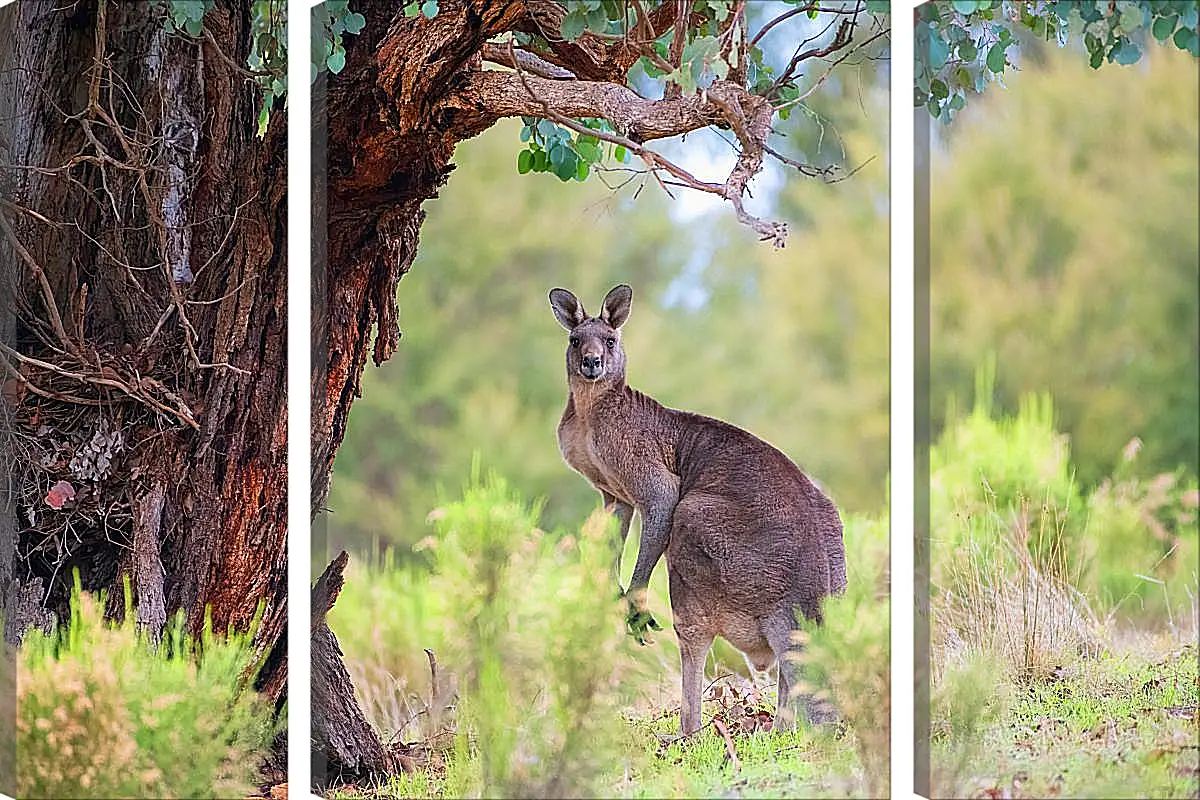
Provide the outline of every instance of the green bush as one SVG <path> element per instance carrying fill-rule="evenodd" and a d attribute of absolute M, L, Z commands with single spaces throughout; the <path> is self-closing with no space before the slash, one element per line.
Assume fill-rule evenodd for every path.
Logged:
<path fill-rule="evenodd" d="M 990 538 L 996 528 L 1028 527 L 1031 509 L 1038 523 L 1026 543 L 1041 568 L 1066 578 L 1079 569 L 1078 557 L 1086 525 L 1082 499 L 1075 481 L 1067 438 L 1055 431 L 1053 402 L 1048 395 L 1029 395 L 1021 399 L 1018 416 L 994 418 L 991 404 L 996 366 L 992 360 L 977 372 L 975 403 L 969 415 L 948 425 L 937 444 L 930 451 L 931 548 L 935 557 L 950 553 L 981 537 Z"/>
<path fill-rule="evenodd" d="M 578 536 L 548 537 L 537 526 L 538 508 L 529 506 L 496 476 L 480 482 L 476 474 L 460 499 L 435 511 L 434 577 L 430 589 L 444 604 L 439 651 L 457 678 L 459 750 L 479 758 L 479 790 L 489 796 L 543 797 L 592 796 L 599 790 L 598 782 L 613 766 L 621 722 L 619 711 L 628 683 L 636 674 L 626 656 L 631 643 L 624 631 L 617 592 L 610 575 L 613 519 L 599 511 L 583 525 Z"/>
<path fill-rule="evenodd" d="M 985 739 L 991 727 L 1005 715 L 1010 698 L 1010 687 L 1005 681 L 996 679 L 1003 667 L 987 654 L 976 654 L 946 669 L 934 688 L 930 703 L 931 743 L 933 754 L 931 761 L 932 797 L 973 797 L 967 781 L 985 750 Z"/>
<path fill-rule="evenodd" d="M 1104 482 L 1088 497 L 1089 528 L 1093 571 L 1087 583 L 1096 591 L 1099 607 L 1111 610 L 1110 614 L 1135 623 L 1150 624 L 1164 620 L 1172 628 L 1188 627 L 1188 609 L 1195 603 L 1200 546 L 1196 525 L 1198 500 L 1197 479 L 1180 471 L 1144 478 L 1122 470 Z M 1125 448 L 1124 465 L 1135 460 L 1139 449 L 1137 439 Z"/>
<path fill-rule="evenodd" d="M 249 635 L 232 635 L 223 640 L 206 629 L 197 642 L 186 634 L 182 615 L 170 621 L 159 645 L 151 645 L 138 631 L 129 607 L 123 624 L 108 624 L 102 616 L 103 601 L 81 592 L 77 580 L 68 624 L 50 635 L 35 631 L 27 633 L 18 656 L 17 727 L 18 794 L 23 797 L 69 798 L 84 797 L 234 797 L 247 795 L 258 781 L 260 762 L 273 736 L 270 708 L 247 686 L 257 667 Z"/>
<path fill-rule="evenodd" d="M 990 406 L 994 368 L 988 365 L 978 373 L 976 406 L 968 416 L 949 425 L 931 452 L 931 554 L 935 594 L 971 604 L 981 591 L 999 592 L 1002 584 L 1016 582 L 1044 594 L 1075 595 L 1065 602 L 1088 607 L 1107 620 L 1175 626 L 1188 617 L 1195 598 L 1198 540 L 1196 525 L 1197 481 L 1181 471 L 1147 479 L 1135 476 L 1128 465 L 1137 456 L 1138 440 L 1125 447 L 1124 466 L 1085 497 L 1074 482 L 1068 440 L 1055 430 L 1053 406 L 1048 396 L 1026 396 L 1016 417 L 995 419 Z"/>

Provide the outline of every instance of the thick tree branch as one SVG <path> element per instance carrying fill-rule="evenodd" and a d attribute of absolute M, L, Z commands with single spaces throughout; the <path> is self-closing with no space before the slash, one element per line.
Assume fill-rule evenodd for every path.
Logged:
<path fill-rule="evenodd" d="M 471 135 L 481 132 L 501 118 L 526 115 L 543 116 L 546 106 L 564 116 L 602 118 L 608 120 L 621 135 L 639 143 L 675 136 L 722 122 L 721 110 L 699 94 L 672 100 L 648 100 L 623 85 L 594 81 L 567 82 L 526 75 L 524 82 L 519 74 L 501 71 L 480 71 L 466 75 L 462 84 L 443 101 L 438 110 L 452 119 L 455 128 Z M 717 82 L 708 93 L 725 91 L 746 92 L 740 86 Z"/>
<path fill-rule="evenodd" d="M 517 48 L 513 49 L 500 44 L 489 42 L 483 46 L 482 55 L 484 60 L 514 69 L 519 69 L 546 79 L 563 80 L 574 80 L 578 77 L 569 70 L 552 63 L 529 51 Z"/>
<path fill-rule="evenodd" d="M 650 171 L 664 170 L 689 188 L 718 195 L 730 201 L 740 221 L 755 230 L 761 237 L 782 248 L 787 234 L 786 224 L 758 219 L 746 211 L 742 201 L 749 181 L 761 170 L 764 147 L 774 111 L 767 101 L 730 82 L 715 82 L 702 94 L 671 100 L 648 100 L 620 85 L 585 81 L 567 83 L 542 79 L 519 73 L 481 72 L 470 75 L 473 92 L 469 106 L 486 109 L 497 117 L 533 116 L 552 120 L 580 133 L 624 146 L 645 162 Z M 677 135 L 712 125 L 731 126 L 741 143 L 741 155 L 724 184 L 704 182 L 656 152 L 642 146 L 645 141 Z M 615 135 L 584 127 L 572 117 L 604 118 L 619 132 Z"/>

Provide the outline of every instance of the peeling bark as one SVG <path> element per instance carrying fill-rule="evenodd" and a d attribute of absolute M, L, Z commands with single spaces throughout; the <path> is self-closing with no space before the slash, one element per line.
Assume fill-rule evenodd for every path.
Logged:
<path fill-rule="evenodd" d="M 149 632 L 152 637 L 157 640 L 166 621 L 166 606 L 164 592 L 165 573 L 161 558 L 161 534 L 165 496 L 165 488 L 161 483 L 152 485 L 138 502 L 133 523 L 133 583 L 138 601 L 136 612 L 139 625 Z"/>

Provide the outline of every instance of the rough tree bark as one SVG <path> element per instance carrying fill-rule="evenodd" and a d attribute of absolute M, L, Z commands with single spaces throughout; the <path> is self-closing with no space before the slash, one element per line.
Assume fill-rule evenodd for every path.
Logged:
<path fill-rule="evenodd" d="M 6 518 L 0 521 L 0 597 L 10 639 L 51 611 L 63 618 L 75 569 L 85 590 L 108 590 L 110 614 L 122 613 L 123 576 L 130 575 L 139 624 L 156 633 L 180 609 L 194 633 L 210 614 L 214 630 L 248 630 L 262 609 L 256 642 L 270 654 L 257 686 L 279 704 L 286 686 L 286 238 L 286 125 L 279 106 L 263 139 L 255 137 L 261 92 L 242 68 L 250 51 L 251 0 L 222 0 L 204 16 L 204 39 L 166 33 L 161 9 L 142 3 L 23 1 L 0 11 L 0 119 L 0 264 L 12 285 L 3 298 L 10 325 L 0 349 L 4 404 L 0 427 L 10 476 Z"/>
<path fill-rule="evenodd" d="M 664 3 L 643 14 L 628 37 L 603 37 L 587 32 L 571 43 L 558 36 L 565 9 L 553 0 L 442 0 L 434 18 L 406 17 L 393 0 L 361 0 L 352 6 L 367 19 L 361 34 L 345 37 L 346 65 L 339 75 L 321 77 L 314 88 L 314 247 L 311 511 L 316 518 L 327 500 L 333 464 L 369 356 L 377 366 L 389 358 L 399 343 L 395 289 L 416 256 L 425 200 L 435 197 L 454 167 L 451 160 L 456 146 L 508 116 L 529 115 L 571 127 L 576 117 L 606 118 L 616 132 L 607 141 L 622 144 L 649 169 L 675 182 L 724 197 L 742 222 L 781 247 L 787 228 L 749 215 L 741 204 L 748 182 L 761 168 L 769 134 L 774 110 L 768 100 L 747 90 L 739 67 L 698 95 L 684 96 L 669 85 L 665 100 L 645 100 L 625 87 L 627 72 L 654 39 L 692 23 L 692 3 Z M 644 143 L 711 126 L 729 129 L 738 140 L 740 156 L 724 183 L 702 182 L 646 147 Z M 363 750 L 351 756 L 323 743 L 374 739 L 362 715 L 322 706 L 330 698 L 313 696 L 314 764 L 327 763 L 331 774 L 361 775 L 390 770 L 390 763 L 373 763 Z M 340 652 L 322 617 L 312 631 L 314 679 L 328 686 L 350 686 Z M 843 18 L 830 45 L 797 50 L 788 73 L 807 58 L 820 57 L 850 46 L 855 23 Z M 507 31 L 538 34 L 553 52 L 530 53 L 494 39 Z M 521 70 L 483 70 L 484 61 Z M 735 3 L 727 27 L 745 8 Z M 320 786 L 326 777 L 317 769 L 313 775 Z"/>

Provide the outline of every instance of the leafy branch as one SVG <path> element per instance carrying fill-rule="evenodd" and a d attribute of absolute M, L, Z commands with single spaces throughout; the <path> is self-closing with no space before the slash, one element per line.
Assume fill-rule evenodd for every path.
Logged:
<path fill-rule="evenodd" d="M 766 146 L 777 119 L 785 119 L 838 65 L 853 57 L 868 58 L 885 55 L 889 33 L 886 2 L 789 2 L 794 7 L 765 20 L 745 2 L 654 0 L 529 0 L 518 23 L 491 38 L 482 50 L 482 60 L 514 71 L 480 70 L 470 71 L 440 105 L 467 129 L 481 130 L 503 116 L 520 116 L 524 122 L 516 165 L 520 173 L 549 172 L 564 181 L 584 181 L 591 173 L 638 159 L 663 188 L 674 185 L 721 196 L 732 205 L 740 221 L 777 246 L 785 244 L 786 225 L 754 218 L 743 206 L 748 187 L 768 155 L 808 176 L 833 177 L 832 167 L 808 165 Z M 737 161 L 723 183 L 702 180 L 645 145 L 653 139 L 672 137 L 710 126 L 731 131 L 736 139 Z M 430 25 L 438 15 L 460 10 L 448 2 L 409 2 L 403 12 L 412 25 Z M 783 52 L 775 43 L 790 37 L 801 45 Z"/>
<path fill-rule="evenodd" d="M 1194 0 L 1079 0 L 1072 2 L 1037 0 L 940 0 L 917 7 L 914 106 L 925 106 L 931 115 L 948 123 L 966 104 L 969 96 L 981 93 L 1009 69 L 1016 69 L 1015 57 L 1021 32 L 1064 48 L 1073 42 L 1082 45 L 1094 70 L 1109 62 L 1127 66 L 1138 62 L 1151 41 L 1169 44 L 1200 58 L 1200 8 Z"/>

